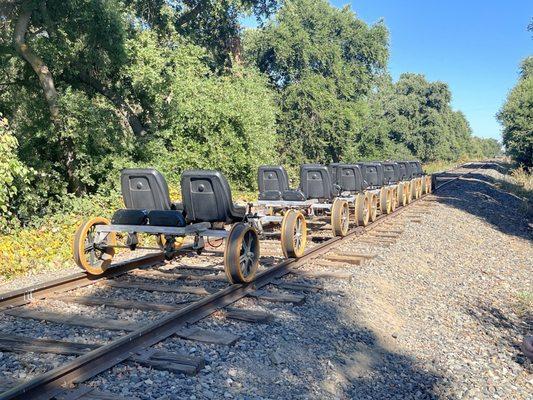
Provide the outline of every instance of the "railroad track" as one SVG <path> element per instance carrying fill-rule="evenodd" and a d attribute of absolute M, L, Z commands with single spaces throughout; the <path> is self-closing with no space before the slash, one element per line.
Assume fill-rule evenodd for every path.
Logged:
<path fill-rule="evenodd" d="M 222 309 L 225 317 L 248 322 L 264 322 L 272 316 L 267 313 L 229 307 L 233 303 L 247 296 L 267 301 L 300 303 L 306 298 L 301 294 L 292 294 L 286 291 L 299 293 L 320 290 L 320 285 L 287 281 L 283 278 L 290 274 L 303 278 L 327 278 L 342 279 L 350 276 L 334 268 L 344 263 L 357 264 L 372 256 L 372 254 L 336 251 L 341 244 L 359 238 L 358 243 L 390 246 L 402 231 L 394 228 L 394 222 L 400 216 L 411 222 L 419 222 L 418 213 L 422 212 L 426 196 L 388 215 L 381 215 L 371 226 L 354 228 L 345 238 L 331 237 L 329 229 L 316 231 L 312 245 L 301 259 L 283 259 L 277 240 L 262 241 L 262 269 L 253 283 L 246 285 L 230 285 L 226 282 L 222 265 L 222 252 L 210 246 L 202 256 L 189 257 L 191 253 L 185 249 L 180 264 L 185 261 L 187 265 L 175 268 L 170 264 L 164 265 L 162 254 L 156 253 L 118 264 L 104 275 L 96 278 L 80 273 L 6 294 L 0 296 L 0 310 L 16 321 L 46 321 L 72 327 L 96 328 L 108 332 L 129 332 L 114 339 L 116 333 L 108 334 L 108 343 L 103 344 L 37 339 L 16 333 L 1 332 L 0 351 L 50 353 L 73 358 L 50 370 L 23 383 L 4 382 L 0 399 L 85 399 L 96 398 L 119 399 L 120 397 L 101 393 L 81 383 L 122 362 L 133 362 L 154 368 L 189 374 L 197 373 L 204 365 L 202 358 L 150 349 L 154 345 L 172 336 L 204 342 L 225 345 L 234 343 L 239 338 L 230 333 L 206 331 L 194 326 L 197 322 Z M 46 311 L 46 302 L 58 302 L 67 308 L 73 304 L 120 310 L 151 313 L 158 316 L 165 311 L 165 316 L 158 318 L 143 314 L 149 321 L 142 324 L 114 317 L 102 318 L 79 315 L 71 316 Z M 484 165 L 464 165 L 457 170 L 441 174 L 434 186 L 437 190 Z M 106 290 L 123 293 L 155 292 L 158 301 L 139 301 L 136 297 L 129 299 L 92 295 L 95 288 L 101 293 Z M 302 269 L 312 260 L 318 260 L 329 269 L 321 272 Z M 281 289 L 274 292 L 265 289 L 269 284 Z M 409 211 L 418 209 L 414 214 Z"/>

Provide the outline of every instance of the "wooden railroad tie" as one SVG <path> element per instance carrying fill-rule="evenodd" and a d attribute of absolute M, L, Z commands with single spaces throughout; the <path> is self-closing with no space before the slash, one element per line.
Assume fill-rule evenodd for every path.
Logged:
<path fill-rule="evenodd" d="M 305 295 L 298 295 L 286 293 L 276 293 L 264 290 L 257 290 L 248 294 L 248 296 L 256 298 L 259 300 L 269 301 L 270 302 L 291 303 L 295 305 L 302 305 L 305 301 Z"/>
<path fill-rule="evenodd" d="M 221 273 L 215 274 L 196 274 L 185 271 L 178 272 L 172 271 L 167 272 L 158 270 L 135 270 L 134 274 L 148 279 L 152 278 L 166 278 L 174 280 L 191 280 L 214 281 L 228 281 L 225 275 Z"/>
<path fill-rule="evenodd" d="M 271 283 L 280 288 L 288 290 L 308 292 L 317 292 L 325 288 L 321 285 L 310 284 L 297 282 L 288 282 L 281 280 L 276 280 Z"/>
<path fill-rule="evenodd" d="M 364 261 L 365 259 L 357 256 L 355 255 L 332 253 L 327 253 L 325 259 L 331 261 L 340 262 L 342 263 L 356 265 L 361 265 Z"/>
<path fill-rule="evenodd" d="M 206 295 L 210 295 L 216 291 L 213 289 L 207 289 L 203 287 L 195 286 L 171 286 L 158 284 L 154 284 L 139 282 L 120 281 L 114 280 L 106 280 L 99 284 L 106 286 L 118 288 L 131 289 L 136 289 L 146 291 L 161 292 L 178 293 L 185 294 Z"/>
<path fill-rule="evenodd" d="M 308 271 L 300 269 L 293 269 L 289 273 L 305 277 L 322 279 L 321 278 L 345 279 L 350 279 L 353 275 L 347 272 L 335 271 Z"/>
<path fill-rule="evenodd" d="M 80 343 L 47 339 L 40 339 L 15 335 L 2 335 L 0 337 L 0 350 L 11 352 L 24 352 L 47 353 L 66 355 L 74 355 L 78 356 L 100 347 L 98 344 L 86 343 Z M 130 356 L 129 361 L 138 363 L 144 366 L 156 369 L 189 374 L 194 374 L 205 366 L 205 360 L 201 357 L 196 357 L 170 352 L 158 350 L 150 348 L 145 350 L 141 353 Z"/>

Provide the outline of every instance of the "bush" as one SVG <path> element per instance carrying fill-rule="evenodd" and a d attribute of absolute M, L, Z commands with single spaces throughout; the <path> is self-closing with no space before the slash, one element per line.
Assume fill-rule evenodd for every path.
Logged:
<path fill-rule="evenodd" d="M 0 115 L 0 232 L 5 231 L 17 225 L 16 215 L 13 202 L 18 193 L 18 187 L 24 180 L 27 175 L 28 170 L 19 160 L 16 152 L 18 145 L 17 139 L 13 135 L 9 128 L 8 121 Z"/>

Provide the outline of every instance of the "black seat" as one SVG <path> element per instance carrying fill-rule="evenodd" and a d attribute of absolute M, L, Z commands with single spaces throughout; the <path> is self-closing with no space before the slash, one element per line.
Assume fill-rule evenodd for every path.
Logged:
<path fill-rule="evenodd" d="M 269 166 L 265 165 L 258 168 L 258 176 L 259 198 L 261 200 L 281 200 L 283 192 L 289 190 L 289 184 L 288 175 L 285 169 L 281 166 Z"/>
<path fill-rule="evenodd" d="M 300 187 L 306 199 L 331 200 L 334 196 L 334 190 L 332 181 L 327 167 L 322 165 L 314 164 L 305 164 L 300 167 Z"/>
<path fill-rule="evenodd" d="M 386 185 L 397 183 L 400 179 L 400 167 L 398 163 L 394 162 L 384 162 L 382 163 L 383 167 L 383 184 Z"/>
<path fill-rule="evenodd" d="M 335 184 L 337 184 L 342 192 L 358 193 L 366 189 L 366 185 L 364 183 L 360 166 L 355 164 L 338 164 L 331 170 L 334 170 L 336 174 L 334 181 Z"/>
<path fill-rule="evenodd" d="M 361 168 L 363 178 L 366 182 L 369 187 L 381 187 L 383 183 L 383 167 L 381 163 L 375 162 L 360 162 L 362 163 L 357 163 Z"/>
<path fill-rule="evenodd" d="M 402 177 L 402 180 L 411 180 L 415 176 L 412 164 L 410 162 L 406 161 L 398 161 L 397 163 L 399 164 Z"/>
<path fill-rule="evenodd" d="M 121 188 L 123 200 L 126 208 L 131 209 L 160 210 L 171 210 L 172 208 L 167 182 L 160 172 L 154 169 L 124 169 L 121 173 Z"/>
<path fill-rule="evenodd" d="M 120 210 L 115 213 L 112 220 L 113 224 L 141 225 L 146 223 L 157 226 L 185 226 L 185 221 L 183 216 L 176 205 L 171 202 L 167 182 L 161 173 L 154 169 L 124 169 L 121 173 L 121 188 L 123 200 L 127 210 Z"/>
<path fill-rule="evenodd" d="M 418 161 L 410 161 L 410 163 L 414 172 L 414 175 L 419 177 L 423 175 L 423 170 L 420 162 Z"/>
<path fill-rule="evenodd" d="M 246 208 L 234 204 L 232 198 L 230 186 L 223 174 L 217 171 L 201 170 L 190 170 L 183 173 L 181 179 L 181 186 L 184 209 L 187 221 L 192 223 L 207 222 L 215 222 L 232 223 L 242 221 L 246 213 Z"/>

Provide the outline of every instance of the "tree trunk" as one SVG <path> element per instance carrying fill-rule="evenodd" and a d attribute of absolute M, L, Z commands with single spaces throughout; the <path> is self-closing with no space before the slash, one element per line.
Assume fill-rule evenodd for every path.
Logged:
<path fill-rule="evenodd" d="M 22 57 L 32 68 L 37 75 L 50 111 L 52 120 L 55 124 L 59 118 L 58 96 L 55 87 L 53 77 L 49 70 L 40 57 L 33 53 L 26 43 L 26 35 L 33 12 L 31 5 L 32 1 L 25 1 L 22 5 L 20 14 L 14 28 L 14 46 L 16 50 Z"/>
<path fill-rule="evenodd" d="M 106 87 L 96 79 L 93 78 L 86 73 L 80 73 L 77 78 L 82 82 L 83 82 L 108 99 L 115 105 L 126 118 L 129 125 L 136 136 L 144 136 L 146 133 L 146 129 L 137 116 L 129 104 L 122 97 Z"/>

